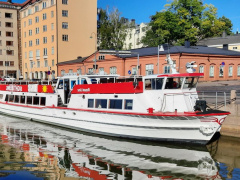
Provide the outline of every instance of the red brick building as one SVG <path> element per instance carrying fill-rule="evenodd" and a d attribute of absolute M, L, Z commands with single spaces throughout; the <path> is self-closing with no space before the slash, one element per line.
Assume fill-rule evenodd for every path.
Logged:
<path fill-rule="evenodd" d="M 188 62 L 195 61 L 197 66 L 196 68 L 196 72 L 203 72 L 204 76 L 201 81 L 233 80 L 240 79 L 240 52 L 233 51 L 201 46 L 189 46 L 191 47 L 183 46 L 175 46 L 169 47 L 166 45 L 164 45 L 164 51 L 159 51 L 159 67 L 158 64 L 158 47 L 150 47 L 131 50 L 132 54 L 128 55 L 116 55 L 102 54 L 98 52 L 96 53 L 97 65 L 96 73 L 105 74 L 118 74 L 122 76 L 126 76 L 133 75 L 139 73 L 139 75 L 157 74 L 159 70 L 159 74 L 167 73 L 171 72 L 170 68 L 166 61 L 166 55 L 170 53 L 171 57 L 175 62 L 177 71 L 181 73 L 186 73 L 186 65 Z M 86 58 L 78 57 L 78 59 L 68 61 L 58 64 L 58 68 L 59 72 L 58 76 L 62 76 L 65 72 L 66 73 L 90 74 L 95 72 L 94 65 L 95 53 Z M 139 66 L 139 72 L 137 72 L 137 66 Z M 137 59 L 139 54 L 139 60 Z"/>

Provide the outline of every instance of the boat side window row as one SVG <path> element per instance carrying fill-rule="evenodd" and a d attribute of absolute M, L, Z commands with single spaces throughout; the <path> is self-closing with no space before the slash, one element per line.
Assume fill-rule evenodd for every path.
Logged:
<path fill-rule="evenodd" d="M 6 95 L 5 100 L 7 102 L 19 103 L 21 104 L 34 105 L 45 106 L 46 104 L 46 97 L 31 96 L 17 95 Z"/>
<path fill-rule="evenodd" d="M 123 99 L 125 100 L 119 99 L 108 99 L 110 100 L 106 99 L 88 99 L 88 108 L 99 108 L 108 109 L 106 108 L 111 109 L 117 109 L 132 110 L 133 108 L 133 100 L 131 99 Z"/>

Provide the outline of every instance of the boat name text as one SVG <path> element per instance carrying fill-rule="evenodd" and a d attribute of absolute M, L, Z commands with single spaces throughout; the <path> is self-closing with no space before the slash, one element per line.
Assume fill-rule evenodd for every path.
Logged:
<path fill-rule="evenodd" d="M 9 91 L 16 91 L 14 92 L 18 91 L 16 92 L 22 92 L 22 86 L 10 85 L 6 87 L 6 90 Z"/>
<path fill-rule="evenodd" d="M 79 92 L 90 92 L 90 88 L 85 89 L 81 88 L 81 89 L 76 90 Z"/>

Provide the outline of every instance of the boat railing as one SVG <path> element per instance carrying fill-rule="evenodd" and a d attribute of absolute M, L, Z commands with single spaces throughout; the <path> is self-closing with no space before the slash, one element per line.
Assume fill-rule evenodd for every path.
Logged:
<path fill-rule="evenodd" d="M 38 81 L 24 80 L 19 80 L 17 81 L 0 81 L 0 84 L 8 84 L 23 85 L 37 84 L 40 85 L 49 85 L 56 84 L 52 81 L 44 80 Z"/>

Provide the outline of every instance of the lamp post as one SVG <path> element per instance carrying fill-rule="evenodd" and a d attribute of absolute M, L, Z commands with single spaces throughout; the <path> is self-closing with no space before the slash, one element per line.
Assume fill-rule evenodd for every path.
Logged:
<path fill-rule="evenodd" d="M 92 40 L 93 36 L 92 36 L 94 33 L 95 37 L 95 53 L 94 66 L 94 72 L 96 75 L 96 61 L 98 60 L 96 60 L 97 46 L 97 34 L 94 32 L 92 32 L 90 37 Z"/>

